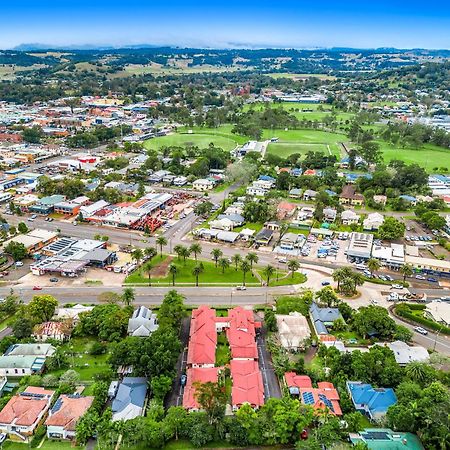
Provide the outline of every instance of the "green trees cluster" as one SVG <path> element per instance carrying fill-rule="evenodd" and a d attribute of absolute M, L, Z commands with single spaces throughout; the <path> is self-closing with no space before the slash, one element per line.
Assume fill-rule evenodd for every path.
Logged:
<path fill-rule="evenodd" d="M 358 272 L 353 271 L 350 267 L 341 267 L 343 268 L 336 269 L 333 273 L 333 280 L 337 282 L 337 291 L 347 296 L 354 296 L 357 292 L 357 287 L 363 285 L 365 280 L 362 274 Z"/>

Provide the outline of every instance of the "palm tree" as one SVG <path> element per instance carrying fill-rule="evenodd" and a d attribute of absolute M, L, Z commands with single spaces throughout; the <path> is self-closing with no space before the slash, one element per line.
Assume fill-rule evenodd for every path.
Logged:
<path fill-rule="evenodd" d="M 230 265 L 230 264 L 227 258 L 221 258 L 218 260 L 218 264 L 222 269 L 222 274 L 224 274 L 226 268 L 227 269 Z"/>
<path fill-rule="evenodd" d="M 275 269 L 273 266 L 269 265 L 268 265 L 263 269 L 263 273 L 266 278 L 267 284 L 267 286 L 269 286 L 270 280 L 275 271 Z"/>
<path fill-rule="evenodd" d="M 339 293 L 341 288 L 341 283 L 347 278 L 351 277 L 351 276 L 353 272 L 350 267 L 341 267 L 343 268 L 336 269 L 333 273 L 333 280 L 338 282 L 337 289 Z"/>
<path fill-rule="evenodd" d="M 190 255 L 191 252 L 189 248 L 182 246 L 181 250 L 180 248 L 180 254 L 182 258 L 183 256 L 183 261 L 184 265 L 186 264 L 186 260 Z"/>
<path fill-rule="evenodd" d="M 162 254 L 163 246 L 167 245 L 167 239 L 163 236 L 158 236 L 156 240 L 156 244 L 158 245 L 160 249 L 160 254 L 162 259 L 163 253 Z"/>
<path fill-rule="evenodd" d="M 250 264 L 251 270 L 253 269 L 253 263 L 257 264 L 259 259 L 257 254 L 253 252 L 249 252 L 246 258 L 247 260 Z"/>
<path fill-rule="evenodd" d="M 178 259 L 180 259 L 183 255 L 183 250 L 184 246 L 180 244 L 179 244 L 175 246 L 173 250 L 177 255 Z"/>
<path fill-rule="evenodd" d="M 287 265 L 291 273 L 291 276 L 293 279 L 295 271 L 297 271 L 300 267 L 300 263 L 296 260 L 290 260 Z"/>
<path fill-rule="evenodd" d="M 411 362 L 405 366 L 405 373 L 410 380 L 416 382 L 421 383 L 425 380 L 426 376 L 426 372 L 424 364 L 417 362 Z"/>
<path fill-rule="evenodd" d="M 243 260 L 240 267 L 243 273 L 243 286 L 245 286 L 246 274 L 246 273 L 250 271 L 251 269 L 250 263 L 246 260 Z"/>
<path fill-rule="evenodd" d="M 232 261 L 235 266 L 235 269 L 237 272 L 239 264 L 242 262 L 242 256 L 241 258 L 240 254 L 236 254 L 231 257 Z"/>
<path fill-rule="evenodd" d="M 153 247 L 149 247 L 144 249 L 144 254 L 147 258 L 149 260 L 153 259 L 157 254 L 157 250 Z"/>
<path fill-rule="evenodd" d="M 354 291 L 356 294 L 357 290 L 357 286 L 361 286 L 364 284 L 365 280 L 364 276 L 361 273 L 357 272 L 353 272 L 352 275 L 351 279 L 352 279 L 354 287 Z"/>
<path fill-rule="evenodd" d="M 193 252 L 196 262 L 197 260 L 197 256 L 202 253 L 202 248 L 200 244 L 198 243 L 193 243 L 190 247 L 189 249 L 192 254 Z"/>
<path fill-rule="evenodd" d="M 378 271 L 380 269 L 381 265 L 380 261 L 378 259 L 374 258 L 370 258 L 367 263 L 368 268 L 371 273 L 372 277 L 373 277 L 374 272 Z"/>
<path fill-rule="evenodd" d="M 137 265 L 139 266 L 141 261 L 143 257 L 143 253 L 142 249 L 138 248 L 137 248 L 135 249 L 134 249 L 131 255 L 133 259 L 134 260 L 135 260 Z"/>
<path fill-rule="evenodd" d="M 147 273 L 148 279 L 148 286 L 151 286 L 151 271 L 153 268 L 153 266 L 150 260 L 148 260 L 143 267 L 144 271 Z"/>
<path fill-rule="evenodd" d="M 177 266 L 173 264 L 172 263 L 169 267 L 169 272 L 172 276 L 172 285 L 175 286 L 175 278 L 178 272 Z"/>
<path fill-rule="evenodd" d="M 405 264 L 401 266 L 400 271 L 403 275 L 403 282 L 405 282 L 407 276 L 411 276 L 414 273 L 413 268 L 410 264 Z"/>
<path fill-rule="evenodd" d="M 223 256 L 223 254 L 222 250 L 216 248 L 211 251 L 211 255 L 212 255 L 215 262 L 215 267 L 217 267 L 218 260 Z"/>
<path fill-rule="evenodd" d="M 200 262 L 193 268 L 192 273 L 196 278 L 196 287 L 198 287 L 198 283 L 199 275 L 204 272 L 204 267 L 202 263 Z"/>
<path fill-rule="evenodd" d="M 124 290 L 121 298 L 123 303 L 127 306 L 130 306 L 135 299 L 135 295 L 134 290 L 130 287 L 126 287 Z"/>

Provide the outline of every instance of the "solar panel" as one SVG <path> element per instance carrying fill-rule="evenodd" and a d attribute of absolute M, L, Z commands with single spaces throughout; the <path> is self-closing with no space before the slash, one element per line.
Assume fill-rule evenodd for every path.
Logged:
<path fill-rule="evenodd" d="M 319 394 L 319 398 L 330 410 L 334 412 L 334 408 L 331 401 L 323 394 Z"/>
<path fill-rule="evenodd" d="M 303 400 L 305 404 L 310 405 L 314 404 L 314 398 L 311 392 L 303 392 L 302 394 Z"/>

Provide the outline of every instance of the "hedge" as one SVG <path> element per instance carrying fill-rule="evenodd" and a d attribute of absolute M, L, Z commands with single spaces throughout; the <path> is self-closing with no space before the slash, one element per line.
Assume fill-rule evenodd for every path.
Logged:
<path fill-rule="evenodd" d="M 398 315 L 411 321 L 425 326 L 433 330 L 438 331 L 444 334 L 450 335 L 450 328 L 447 327 L 424 317 L 417 316 L 405 309 L 401 308 L 399 311 L 395 311 Z M 422 306 L 421 304 L 416 306 Z"/>

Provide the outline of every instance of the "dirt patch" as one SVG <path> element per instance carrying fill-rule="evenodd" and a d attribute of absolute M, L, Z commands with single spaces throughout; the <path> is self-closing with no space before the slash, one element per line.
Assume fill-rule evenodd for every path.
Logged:
<path fill-rule="evenodd" d="M 161 261 L 158 265 L 151 270 L 151 275 L 156 278 L 163 278 L 167 276 L 169 272 L 169 267 L 173 259 L 170 255 L 165 260 Z"/>

